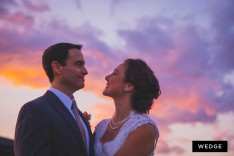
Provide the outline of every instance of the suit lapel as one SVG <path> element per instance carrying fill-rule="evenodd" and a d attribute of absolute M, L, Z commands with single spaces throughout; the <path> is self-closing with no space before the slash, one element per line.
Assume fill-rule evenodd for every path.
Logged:
<path fill-rule="evenodd" d="M 81 133 L 79 127 L 78 127 L 76 122 L 72 115 L 71 114 L 60 100 L 55 94 L 50 91 L 47 91 L 44 96 L 50 101 L 50 103 L 55 110 L 64 118 L 66 122 L 68 122 L 70 126 L 73 130 L 75 134 L 77 137 L 77 139 L 82 147 L 85 153 L 86 153 L 86 152 L 83 140 L 82 139 Z"/>

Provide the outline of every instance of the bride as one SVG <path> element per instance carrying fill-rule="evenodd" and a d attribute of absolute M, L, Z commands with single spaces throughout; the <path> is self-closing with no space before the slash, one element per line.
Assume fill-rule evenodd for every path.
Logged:
<path fill-rule="evenodd" d="M 148 114 L 151 107 L 153 103 L 153 100 L 158 98 L 161 93 L 159 83 L 153 72 L 147 65 L 145 62 L 139 59 L 127 59 L 114 70 L 113 73 L 105 77 L 107 82 L 103 94 L 112 98 L 114 102 L 115 106 L 115 111 L 111 119 L 105 119 L 100 122 L 95 128 L 95 133 L 94 131 L 95 138 L 94 147 L 96 156 L 126 156 L 124 155 L 133 156 L 140 156 L 153 155 L 157 142 L 159 136 L 159 132 L 155 122 L 144 114 Z"/>

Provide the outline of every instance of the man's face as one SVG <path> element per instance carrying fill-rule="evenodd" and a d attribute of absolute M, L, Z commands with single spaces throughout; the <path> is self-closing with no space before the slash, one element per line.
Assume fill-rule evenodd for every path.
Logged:
<path fill-rule="evenodd" d="M 62 70 L 61 68 L 60 82 L 64 88 L 65 89 L 69 91 L 74 92 L 84 87 L 84 83 L 85 79 L 84 78 L 88 73 L 88 72 L 85 67 L 85 61 L 83 55 L 80 50 L 74 48 L 69 50 L 67 61 L 65 66 L 61 66 Z"/>

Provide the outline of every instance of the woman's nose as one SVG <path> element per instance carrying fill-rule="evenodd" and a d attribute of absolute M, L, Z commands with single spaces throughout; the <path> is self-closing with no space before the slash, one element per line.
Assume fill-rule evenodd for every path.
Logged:
<path fill-rule="evenodd" d="M 109 76 L 108 74 L 105 78 L 106 82 L 107 81 L 109 80 Z"/>

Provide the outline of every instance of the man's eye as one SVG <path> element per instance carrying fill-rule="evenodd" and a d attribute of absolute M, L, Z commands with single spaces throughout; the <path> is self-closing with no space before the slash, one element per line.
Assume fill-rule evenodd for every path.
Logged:
<path fill-rule="evenodd" d="M 79 62 L 75 64 L 78 66 L 83 66 L 85 64 L 83 63 Z"/>

